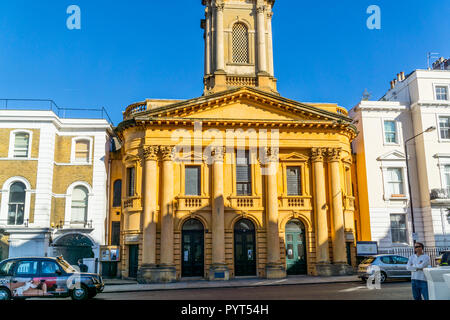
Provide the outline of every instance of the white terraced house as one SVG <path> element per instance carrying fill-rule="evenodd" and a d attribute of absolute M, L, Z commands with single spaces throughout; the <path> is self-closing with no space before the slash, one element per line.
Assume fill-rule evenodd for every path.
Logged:
<path fill-rule="evenodd" d="M 353 148 L 357 158 L 358 168 L 358 182 L 360 190 L 361 210 L 367 210 L 370 214 L 370 224 L 372 240 L 378 242 L 379 248 L 384 249 L 408 247 L 413 244 L 413 229 L 410 204 L 412 200 L 417 241 L 421 241 L 428 247 L 450 247 L 450 72 L 448 60 L 440 58 L 430 70 L 416 70 L 407 76 L 403 73 L 398 74 L 396 79 L 391 82 L 391 89 L 378 101 L 362 101 L 349 112 L 360 133 L 353 143 Z M 405 142 L 410 139 L 407 145 L 411 195 L 408 186 L 408 181 Z"/>

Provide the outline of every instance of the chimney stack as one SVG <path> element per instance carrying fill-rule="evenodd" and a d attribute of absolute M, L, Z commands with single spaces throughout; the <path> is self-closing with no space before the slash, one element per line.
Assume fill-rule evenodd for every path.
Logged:
<path fill-rule="evenodd" d="M 398 82 L 402 81 L 401 76 L 401 75 L 399 72 L 397 75 L 397 80 Z"/>
<path fill-rule="evenodd" d="M 395 85 L 394 81 L 391 81 L 390 84 L 391 89 L 394 89 Z"/>
<path fill-rule="evenodd" d="M 401 80 L 404 81 L 406 79 L 405 74 L 405 72 L 401 72 Z"/>

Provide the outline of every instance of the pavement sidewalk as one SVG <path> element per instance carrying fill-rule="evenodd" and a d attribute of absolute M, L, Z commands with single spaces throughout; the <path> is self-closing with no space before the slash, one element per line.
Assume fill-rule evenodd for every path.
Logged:
<path fill-rule="evenodd" d="M 149 291 L 168 290 L 199 289 L 224 288 L 250 287 L 267 286 L 299 285 L 310 284 L 344 283 L 345 282 L 357 282 L 362 281 L 356 276 L 321 277 L 305 276 L 290 276 L 286 278 L 278 280 L 272 280 L 255 278 L 235 279 L 227 281 L 213 281 L 203 280 L 187 281 L 183 280 L 175 283 L 157 284 L 139 284 L 135 282 L 127 280 L 109 280 L 105 279 L 105 286 L 104 293 Z"/>

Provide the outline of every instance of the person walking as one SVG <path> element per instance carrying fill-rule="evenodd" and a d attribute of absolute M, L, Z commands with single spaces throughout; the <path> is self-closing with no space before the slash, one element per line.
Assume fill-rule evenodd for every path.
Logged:
<path fill-rule="evenodd" d="M 410 257 L 407 266 L 407 270 L 412 272 L 411 277 L 412 287 L 412 291 L 414 300 L 422 300 L 422 295 L 424 300 L 429 300 L 428 286 L 426 278 L 423 269 L 430 266 L 430 257 L 424 253 L 424 245 L 419 242 L 415 242 L 414 248 L 415 254 Z"/>

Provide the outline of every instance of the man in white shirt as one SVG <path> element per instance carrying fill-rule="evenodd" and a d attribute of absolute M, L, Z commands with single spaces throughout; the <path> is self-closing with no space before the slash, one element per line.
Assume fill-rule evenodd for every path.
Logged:
<path fill-rule="evenodd" d="M 412 288 L 413 296 L 415 300 L 422 300 L 422 295 L 424 300 L 429 300 L 428 287 L 426 278 L 423 269 L 430 266 L 430 257 L 423 253 L 424 249 L 424 244 L 417 242 L 415 245 L 415 254 L 410 257 L 407 266 L 407 270 L 412 272 L 411 280 L 412 284 Z"/>

